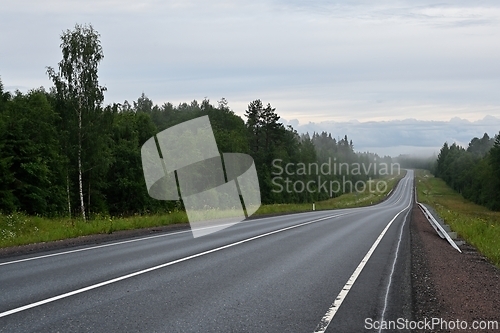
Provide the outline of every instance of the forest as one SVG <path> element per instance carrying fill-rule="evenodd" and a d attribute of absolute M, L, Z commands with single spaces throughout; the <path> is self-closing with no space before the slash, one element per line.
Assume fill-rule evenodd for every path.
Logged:
<path fill-rule="evenodd" d="M 327 132 L 300 135 L 290 126 L 283 125 L 275 108 L 259 99 L 249 102 L 244 119 L 235 114 L 224 97 L 215 104 L 206 99 L 200 102 L 194 100 L 189 103 L 156 105 L 144 93 L 135 101 L 103 105 L 106 88 L 100 85 L 98 78 L 98 67 L 104 56 L 98 33 L 91 25 L 76 25 L 74 29 L 65 31 L 61 36 L 62 59 L 56 68 L 47 67 L 47 74 L 54 84 L 48 91 L 42 87 L 24 93 L 17 91 L 13 93 L 5 91 L 0 79 L 0 212 L 7 213 L 15 211 L 41 216 L 65 216 L 91 219 L 97 214 L 116 216 L 127 216 L 138 214 L 163 213 L 183 209 L 182 201 L 160 201 L 149 197 L 144 180 L 141 159 L 141 146 L 146 140 L 165 129 L 188 120 L 208 115 L 220 152 L 237 152 L 251 154 L 257 169 L 263 204 L 312 202 L 330 198 L 330 194 L 322 191 L 283 192 L 273 191 L 273 162 L 278 159 L 284 163 L 323 163 L 334 160 L 338 163 L 391 163 L 389 156 L 382 159 L 371 153 L 355 153 L 353 142 L 346 136 L 336 138 Z M 378 177 L 374 167 L 368 173 L 342 175 L 349 180 L 356 181 Z M 306 182 L 318 176 L 313 174 L 301 175 L 296 174 L 289 177 Z M 331 173 L 325 180 L 336 180 L 342 176 Z"/>
<path fill-rule="evenodd" d="M 485 133 L 482 138 L 473 138 L 466 148 L 460 146 L 455 143 L 449 145 L 445 142 L 439 153 L 433 172 L 436 176 L 441 178 L 451 187 L 458 192 L 462 194 L 463 197 L 476 203 L 487 207 L 492 210 L 500 210 L 500 133 L 493 138 L 491 138 Z"/>
<path fill-rule="evenodd" d="M 376 166 L 394 164 L 390 157 L 381 158 L 374 153 L 355 153 L 353 142 L 345 135 L 336 137 L 326 132 L 300 135 L 290 126 L 283 125 L 275 108 L 257 99 L 249 102 L 243 118 L 237 116 L 223 97 L 215 104 L 207 99 L 186 103 L 157 105 L 143 93 L 136 101 L 103 105 L 105 89 L 99 82 L 98 67 L 104 56 L 98 33 L 90 26 L 76 24 L 73 30 L 66 30 L 61 36 L 62 59 L 56 68 L 47 67 L 45 71 L 54 84 L 48 91 L 42 87 L 25 92 L 5 92 L 0 77 L 0 213 L 18 212 L 47 217 L 62 216 L 92 219 L 95 215 L 128 216 L 139 214 L 152 214 L 183 210 L 183 201 L 158 201 L 149 196 L 145 184 L 141 159 L 141 147 L 149 138 L 170 127 L 195 118 L 208 115 L 219 151 L 246 153 L 253 157 L 257 171 L 263 204 L 316 202 L 353 191 L 353 187 L 332 194 L 321 190 L 320 176 L 326 181 L 365 182 L 383 175 Z M 410 157 L 401 156 L 394 160 L 403 167 L 428 168 L 466 198 L 495 210 L 500 210 L 500 134 L 491 139 L 486 133 L 481 139 L 475 137 L 466 149 L 455 144 L 444 144 L 437 159 L 415 160 Z M 297 172 L 286 176 L 286 181 L 312 184 L 308 191 L 276 191 L 282 185 L 277 182 L 276 167 L 302 165 L 317 166 L 333 162 L 342 165 L 363 165 L 365 172 L 325 174 Z"/>

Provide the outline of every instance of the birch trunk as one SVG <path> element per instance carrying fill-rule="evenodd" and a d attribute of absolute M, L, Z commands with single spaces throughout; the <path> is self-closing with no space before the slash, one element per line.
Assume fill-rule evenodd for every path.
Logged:
<path fill-rule="evenodd" d="M 71 207 L 70 194 L 69 177 L 69 173 L 67 170 L 67 175 L 66 179 L 67 183 L 67 194 L 68 212 L 68 217 L 71 218 Z"/>
<path fill-rule="evenodd" d="M 79 187 L 80 205 L 82 217 L 84 221 L 86 221 L 86 217 L 84 199 L 83 191 L 82 168 L 81 156 L 82 150 L 82 114 L 81 107 L 79 111 L 78 109 L 78 173 Z"/>
<path fill-rule="evenodd" d="M 89 209 L 89 216 L 90 214 L 90 209 L 91 205 L 90 207 L 91 201 L 91 183 L 90 176 L 89 174 L 88 187 L 88 194 L 87 209 Z"/>

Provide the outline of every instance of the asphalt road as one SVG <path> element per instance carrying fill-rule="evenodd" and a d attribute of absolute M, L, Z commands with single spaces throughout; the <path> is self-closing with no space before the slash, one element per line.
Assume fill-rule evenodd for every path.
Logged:
<path fill-rule="evenodd" d="M 411 297 L 409 267 L 409 212 L 413 202 L 413 172 L 409 171 L 386 201 L 377 205 L 363 208 L 312 212 L 249 220 L 200 238 L 193 238 L 189 230 L 168 233 L 93 246 L 76 247 L 69 250 L 45 252 L 34 255 L 14 257 L 0 260 L 0 332 L 324 332 L 362 332 L 368 322 L 381 319 L 394 320 L 401 317 L 411 319 Z"/>

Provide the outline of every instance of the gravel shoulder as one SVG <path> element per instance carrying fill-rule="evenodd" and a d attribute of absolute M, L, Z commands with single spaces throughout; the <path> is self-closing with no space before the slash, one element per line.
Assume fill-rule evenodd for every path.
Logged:
<path fill-rule="evenodd" d="M 496 321 L 500 324 L 500 269 L 489 262 L 471 246 L 466 244 L 460 246 L 463 253 L 458 252 L 438 236 L 418 207 L 414 205 L 410 230 L 412 247 L 411 254 L 412 268 L 413 312 L 415 321 L 431 320 L 433 318 L 440 318 L 448 322 L 460 320 L 472 325 L 473 321 Z M 435 327 L 434 332 L 500 332 L 499 328 L 495 330 L 481 329 L 477 330 L 467 329 L 454 330 L 446 329 L 442 327 Z M 421 330 L 417 332 L 429 332 L 429 330 Z"/>

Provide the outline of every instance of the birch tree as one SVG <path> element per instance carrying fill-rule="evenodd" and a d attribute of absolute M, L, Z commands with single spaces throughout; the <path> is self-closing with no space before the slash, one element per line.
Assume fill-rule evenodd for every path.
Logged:
<path fill-rule="evenodd" d="M 76 24 L 73 30 L 66 30 L 61 36 L 62 59 L 59 63 L 57 72 L 51 67 L 47 67 L 47 73 L 54 83 L 57 94 L 64 102 L 69 122 L 74 129 L 68 129 L 68 133 L 76 141 L 76 163 L 78 183 L 78 192 L 79 204 L 82 218 L 86 221 L 86 213 L 84 195 L 84 181 L 83 176 L 85 159 L 84 142 L 88 147 L 92 146 L 91 128 L 96 115 L 103 111 L 101 107 L 104 97 L 105 87 L 100 86 L 98 80 L 98 66 L 104 57 L 98 33 L 91 25 L 82 25 Z M 68 192 L 69 190 L 69 179 L 68 181 Z"/>

